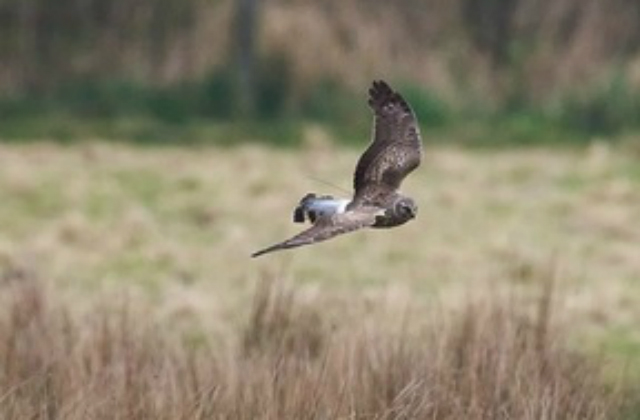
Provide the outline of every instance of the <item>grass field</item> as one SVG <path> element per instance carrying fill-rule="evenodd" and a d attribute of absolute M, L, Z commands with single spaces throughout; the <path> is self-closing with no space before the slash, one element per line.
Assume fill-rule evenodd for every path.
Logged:
<path fill-rule="evenodd" d="M 419 217 L 412 223 L 390 231 L 363 231 L 315 246 L 251 260 L 250 252 L 294 234 L 300 227 L 290 222 L 293 205 L 308 191 L 348 196 L 353 168 L 359 150 L 335 147 L 320 130 L 310 129 L 303 149 L 268 149 L 256 145 L 230 148 L 199 146 L 192 148 L 136 146 L 95 141 L 69 146 L 43 142 L 24 145 L 0 145 L 0 277 L 7 292 L 1 299 L 20 303 L 52 299 L 63 311 L 52 310 L 53 331 L 62 330 L 68 316 L 81 337 L 83 320 L 108 309 L 125 307 L 168 337 L 182 337 L 190 348 L 232 346 L 223 337 L 238 337 L 246 350 L 265 327 L 259 320 L 250 321 L 251 311 L 263 314 L 255 297 L 270 295 L 260 286 L 275 279 L 294 288 L 298 305 L 314 307 L 309 315 L 287 314 L 303 324 L 303 334 L 315 331 L 313 319 L 322 318 L 319 340 L 335 340 L 374 323 L 377 333 L 400 337 L 450 311 L 468 313 L 475 301 L 511 302 L 503 312 L 503 303 L 476 308 L 478 329 L 489 326 L 488 353 L 503 335 L 509 343 L 520 342 L 505 320 L 538 313 L 546 285 L 553 283 L 553 318 L 567 334 L 560 334 L 562 348 L 614 361 L 605 375 L 615 376 L 620 366 L 640 367 L 640 224 L 640 154 L 631 147 L 595 143 L 587 148 L 545 148 L 478 150 L 441 146 L 428 148 L 425 164 L 406 181 L 402 189 L 420 203 Z M 386 411 L 398 401 L 392 398 L 384 407 L 357 398 L 341 406 L 325 388 L 309 401 L 293 398 L 284 405 L 299 413 L 330 400 L 343 418 L 364 418 L 369 409 L 379 418 L 409 418 L 419 414 L 452 419 L 464 412 L 470 418 L 488 418 L 501 410 L 454 411 L 467 403 L 439 406 L 441 411 Z M 568 378 L 556 395 L 594 401 L 592 407 L 580 405 L 547 413 L 550 418 L 607 418 L 606 404 L 589 385 L 577 392 L 565 372 L 571 371 L 563 356 L 556 360 L 552 378 Z M 177 364 L 141 365 L 143 369 L 160 366 L 163 396 L 189 379 L 177 373 L 190 370 L 173 345 L 161 345 L 158 357 L 178 360 Z M 327 371 L 314 365 L 304 383 L 330 383 L 351 358 L 329 345 Z M 526 411 L 506 397 L 505 418 L 541 418 L 542 411 Z M 219 402 L 237 418 L 256 418 L 236 411 L 243 400 L 230 390 Z M 0 404 L 14 403 L 14 418 L 21 418 L 15 382 L 0 395 Z M 383 366 L 412 370 L 403 358 L 382 340 L 382 354 L 400 358 Z M 65 401 L 68 418 L 83 418 L 71 408 L 82 405 L 79 395 L 70 393 Z M 471 391 L 453 387 L 440 390 L 446 395 L 478 397 Z M 267 418 L 281 418 L 286 411 L 260 411 L 259 397 L 252 407 Z M 499 385 L 508 388 L 527 370 L 501 377 Z M 149 410 L 123 413 L 119 418 L 154 418 Z M 35 281 L 45 296 L 15 286 Z M 205 409 L 189 414 L 166 418 L 210 418 Z M 369 378 L 352 379 L 341 386 L 370 386 Z M 228 390 L 244 376 L 236 371 L 225 381 Z M 353 352 L 370 341 L 346 340 Z M 309 414 L 310 418 L 332 418 L 327 410 Z M 90 347 L 78 357 L 91 357 L 101 346 Z M 373 371 L 350 365 L 350 375 Z M 152 347 L 143 342 L 139 356 L 145 358 Z M 5 319 L 21 319 L 10 310 L 5 303 Z M 264 378 L 256 380 L 253 396 L 259 395 Z M 290 392 L 301 384 L 295 381 L 279 391 Z M 447 350 L 450 342 L 442 339 L 434 347 Z M 465 342 L 472 354 L 483 346 Z M 483 372 L 486 366 L 479 362 L 469 370 Z M 523 348 L 535 348 L 536 344 L 526 340 Z M 313 335 L 302 340 L 307 345 L 315 340 Z M 162 382 L 163 378 L 175 378 L 175 384 Z M 407 351 L 422 351 L 418 344 Z M 265 376 L 280 371 L 265 369 Z M 379 360 L 367 353 L 366 361 Z"/>

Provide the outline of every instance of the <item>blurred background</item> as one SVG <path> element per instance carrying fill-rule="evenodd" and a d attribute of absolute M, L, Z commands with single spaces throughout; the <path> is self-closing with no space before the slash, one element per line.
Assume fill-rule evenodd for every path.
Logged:
<path fill-rule="evenodd" d="M 341 131 L 340 140 L 355 132 L 360 136 L 369 126 L 361 121 L 368 115 L 362 104 L 367 85 L 375 78 L 389 79 L 408 96 L 425 128 L 458 130 L 458 140 L 493 142 L 589 141 L 590 137 L 618 135 L 638 128 L 640 72 L 640 5 L 634 0 L 535 0 L 403 0 L 391 3 L 382 1 L 226 0 L 141 0 L 134 2 L 114 0 L 4 0 L 0 6 L 0 111 L 3 122 L 0 132 L 5 138 L 47 134 L 66 139 L 85 135 L 81 128 L 105 137 L 128 137 L 146 141 L 165 140 L 158 125 L 171 125 L 172 139 L 220 141 L 194 127 L 208 123 L 224 123 L 240 119 L 288 125 L 267 142 L 295 142 L 296 121 L 319 121 Z M 226 141 L 242 141 L 244 133 L 239 133 Z M 129 124 L 108 124 L 125 118 Z M 82 119 L 81 127 L 73 123 L 72 119 Z"/>
<path fill-rule="evenodd" d="M 639 419 L 640 407 L 640 1 L 623 0 L 0 0 L 0 361 L 0 411 L 6 419 L 344 418 L 523 419 Z M 349 197 L 354 166 L 372 134 L 366 91 L 374 79 L 384 79 L 410 102 L 420 122 L 425 150 L 424 163 L 403 182 L 402 189 L 420 204 L 417 219 L 393 230 L 364 230 L 316 245 L 250 260 L 250 253 L 296 234 L 302 226 L 291 223 L 292 209 L 307 192 Z"/>

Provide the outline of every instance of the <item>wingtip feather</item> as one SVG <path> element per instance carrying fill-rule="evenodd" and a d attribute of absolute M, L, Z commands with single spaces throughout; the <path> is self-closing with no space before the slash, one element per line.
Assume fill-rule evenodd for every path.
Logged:
<path fill-rule="evenodd" d="M 371 107 L 376 108 L 380 106 L 384 103 L 388 101 L 393 101 L 397 100 L 397 93 L 383 80 L 374 80 L 369 90 L 369 98 L 368 103 Z"/>
<path fill-rule="evenodd" d="M 396 104 L 406 112 L 412 112 L 409 105 L 399 93 L 391 88 L 385 81 L 380 79 L 381 80 L 374 80 L 369 90 L 369 97 L 368 102 L 369 106 L 377 112 L 380 109 L 387 104 Z"/>
<path fill-rule="evenodd" d="M 251 258 L 255 258 L 265 254 L 269 252 L 268 250 L 259 250 L 261 251 L 257 251 L 251 254 Z"/>
<path fill-rule="evenodd" d="M 251 254 L 251 258 L 255 258 L 266 254 L 269 253 L 283 249 L 285 249 L 286 248 L 281 245 L 283 244 L 278 244 L 260 250 L 255 252 Z"/>

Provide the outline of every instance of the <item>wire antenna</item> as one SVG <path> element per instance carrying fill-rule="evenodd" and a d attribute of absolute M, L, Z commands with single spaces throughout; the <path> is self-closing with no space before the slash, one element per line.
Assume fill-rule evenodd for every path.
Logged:
<path fill-rule="evenodd" d="M 330 182 L 311 176 L 308 175 L 307 177 L 312 180 L 316 182 L 320 183 L 324 185 L 335 189 L 345 193 L 347 194 L 351 194 L 352 193 L 348 190 Z"/>

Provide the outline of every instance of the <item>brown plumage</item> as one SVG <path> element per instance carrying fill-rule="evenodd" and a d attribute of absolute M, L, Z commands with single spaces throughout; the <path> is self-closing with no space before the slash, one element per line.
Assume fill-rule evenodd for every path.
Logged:
<path fill-rule="evenodd" d="M 417 212 L 417 206 L 412 198 L 401 195 L 398 190 L 404 178 L 420 164 L 422 157 L 422 143 L 416 118 L 408 103 L 384 81 L 374 81 L 369 91 L 369 104 L 374 113 L 374 128 L 372 141 L 357 163 L 354 175 L 354 195 L 345 212 L 328 214 L 317 217 L 311 227 L 292 238 L 254 253 L 253 258 L 270 252 L 307 245 L 330 239 L 338 235 L 354 231 L 365 227 L 384 228 L 398 226 L 414 218 Z M 304 220 L 302 213 L 310 195 L 307 195 L 296 209 L 296 221 Z"/>
<path fill-rule="evenodd" d="M 416 119 L 414 114 L 408 104 L 401 95 L 394 91 L 383 81 L 376 81 L 369 90 L 370 98 L 368 102 L 374 113 L 374 121 L 373 140 L 356 165 L 354 176 L 355 201 L 361 197 L 366 201 L 368 192 L 372 189 L 380 190 L 389 193 L 398 189 L 403 179 L 420 164 L 422 157 L 422 143 Z"/>

